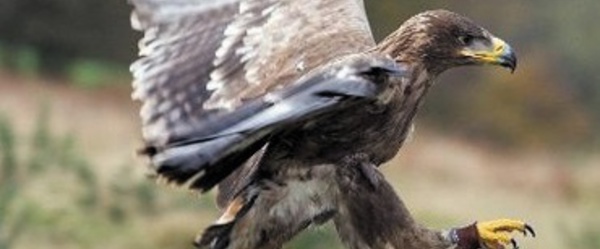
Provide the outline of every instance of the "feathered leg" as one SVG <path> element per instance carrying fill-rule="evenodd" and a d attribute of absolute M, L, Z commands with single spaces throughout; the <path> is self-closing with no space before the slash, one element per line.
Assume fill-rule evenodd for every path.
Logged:
<path fill-rule="evenodd" d="M 441 233 L 428 230 L 418 225 L 413 219 L 409 212 L 394 191 L 393 187 L 385 180 L 383 176 L 365 155 L 358 154 L 346 159 L 337 169 L 336 180 L 341 190 L 338 211 L 334 218 L 334 222 L 340 238 L 347 248 L 356 249 L 418 248 L 422 249 L 437 248 L 446 248 L 452 245 Z"/>

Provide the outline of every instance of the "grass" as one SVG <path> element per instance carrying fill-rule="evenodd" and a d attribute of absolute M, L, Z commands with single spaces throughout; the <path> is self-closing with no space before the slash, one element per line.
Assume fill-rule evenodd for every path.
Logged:
<path fill-rule="evenodd" d="M 6 117 L 0 116 L 0 150 L 2 158 L 0 172 L 0 249 L 6 249 L 10 248 L 14 245 L 16 240 L 22 233 L 26 217 L 26 213 L 22 210 L 15 210 L 15 203 L 19 190 L 17 178 L 17 170 L 15 160 L 14 148 L 15 140 L 11 125 Z"/>
<path fill-rule="evenodd" d="M 4 115 L 0 116 L 0 151 L 2 155 L 0 190 L 0 249 L 18 248 L 20 238 L 39 237 L 39 243 L 45 244 L 89 248 L 93 245 L 100 244 L 108 237 L 114 237 L 121 233 L 131 233 L 124 224 L 131 222 L 138 213 L 149 215 L 158 210 L 155 204 L 155 192 L 148 181 L 137 181 L 126 173 L 111 181 L 107 199 L 102 200 L 98 177 L 92 165 L 78 149 L 76 139 L 71 135 L 57 135 L 50 131 L 50 110 L 46 105 L 38 115 L 36 128 L 32 131 L 31 140 L 25 151 L 18 151 L 15 143 L 16 137 L 13 126 Z M 29 160 L 24 160 L 23 154 L 28 156 Z"/>

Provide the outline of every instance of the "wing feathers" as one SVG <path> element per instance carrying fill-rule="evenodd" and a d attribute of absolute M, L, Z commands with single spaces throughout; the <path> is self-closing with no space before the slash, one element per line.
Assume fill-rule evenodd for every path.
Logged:
<path fill-rule="evenodd" d="M 190 180 L 194 188 L 209 189 L 266 143 L 268 137 L 284 128 L 349 104 L 372 95 L 371 85 L 361 77 L 342 77 L 325 72 L 298 81 L 302 74 L 346 55 L 363 51 L 374 45 L 363 9 L 352 0 L 305 1 L 281 0 L 130 0 L 135 8 L 131 18 L 134 28 L 144 31 L 144 37 L 139 43 L 141 58 L 130 67 L 134 77 L 132 97 L 142 101 L 141 114 L 143 126 L 143 136 L 158 172 L 179 184 Z M 356 65 L 349 65 L 354 69 L 348 76 L 360 71 Z M 343 67 L 336 67 L 331 71 L 339 71 Z M 332 24 L 325 29 L 323 23 Z"/>
<path fill-rule="evenodd" d="M 144 32 L 144 38 L 139 42 L 141 58 L 131 66 L 135 78 L 133 98 L 143 101 L 142 114 L 144 138 L 149 144 L 159 146 L 180 136 L 179 132 L 219 113 L 228 112 L 240 107 L 244 102 L 259 98 L 273 90 L 291 83 L 301 76 L 296 64 L 302 65 L 302 71 L 309 70 L 334 58 L 370 47 L 374 43 L 364 17 L 364 10 L 357 7 L 355 1 L 343 0 L 313 1 L 268 0 L 129 0 L 135 7 L 132 17 L 132 26 Z M 331 23 L 331 29 L 322 29 L 322 23 Z"/>
<path fill-rule="evenodd" d="M 269 103 L 261 100 L 250 104 L 243 108 L 228 114 L 227 118 L 219 119 L 215 126 L 205 127 L 196 127 L 185 135 L 183 139 L 168 145 L 163 149 L 159 148 L 151 150 L 158 152 L 151 156 L 158 173 L 166 178 L 179 184 L 188 183 L 191 188 L 205 191 L 210 189 L 233 171 L 249 158 L 267 142 L 269 137 L 281 131 L 300 128 L 304 122 L 325 117 L 327 113 L 332 113 L 356 104 L 365 103 L 376 100 L 380 93 L 387 88 L 386 84 L 387 80 L 380 82 L 374 82 L 369 78 L 371 74 L 379 74 L 377 80 L 393 75 L 389 72 L 390 67 L 372 67 L 361 63 L 356 66 L 345 66 L 327 71 L 302 80 L 293 87 L 285 89 L 276 93 L 278 101 Z M 395 72 L 401 72 L 399 68 Z"/>

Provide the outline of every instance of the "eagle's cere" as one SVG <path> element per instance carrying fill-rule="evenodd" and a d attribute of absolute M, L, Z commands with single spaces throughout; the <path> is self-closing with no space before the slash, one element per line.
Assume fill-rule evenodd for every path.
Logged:
<path fill-rule="evenodd" d="M 510 46 L 470 20 L 458 14 L 443 10 L 426 11 L 411 18 L 379 44 L 374 42 L 361 0 L 130 0 L 135 8 L 132 17 L 134 26 L 145 34 L 140 43 L 140 59 L 132 65 L 134 91 L 133 97 L 142 102 L 141 115 L 147 154 L 157 174 L 164 179 L 203 192 L 219 185 L 218 205 L 224 209 L 223 215 L 195 241 L 199 248 L 278 248 L 306 227 L 333 220 L 343 243 L 349 248 L 384 248 L 425 249 L 458 247 L 468 249 L 491 245 L 505 245 L 513 241 L 505 232 L 526 231 L 531 227 L 520 221 L 502 220 L 443 231 L 429 230 L 417 224 L 377 168 L 396 154 L 407 137 L 414 117 L 426 93 L 439 73 L 458 66 L 492 64 L 515 70 L 516 58 Z"/>

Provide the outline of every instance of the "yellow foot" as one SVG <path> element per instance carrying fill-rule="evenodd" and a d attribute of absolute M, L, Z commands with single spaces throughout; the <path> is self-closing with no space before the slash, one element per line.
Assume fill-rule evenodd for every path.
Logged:
<path fill-rule="evenodd" d="M 500 220 L 495 220 L 483 222 L 478 222 L 476 225 L 477 230 L 480 238 L 480 242 L 488 249 L 503 249 L 506 245 L 512 244 L 513 248 L 518 248 L 517 242 L 512 238 L 511 233 L 517 231 L 522 232 L 526 237 L 529 232 L 535 238 L 535 231 L 529 225 L 524 222 L 519 220 L 505 219 L 498 219 Z"/>

